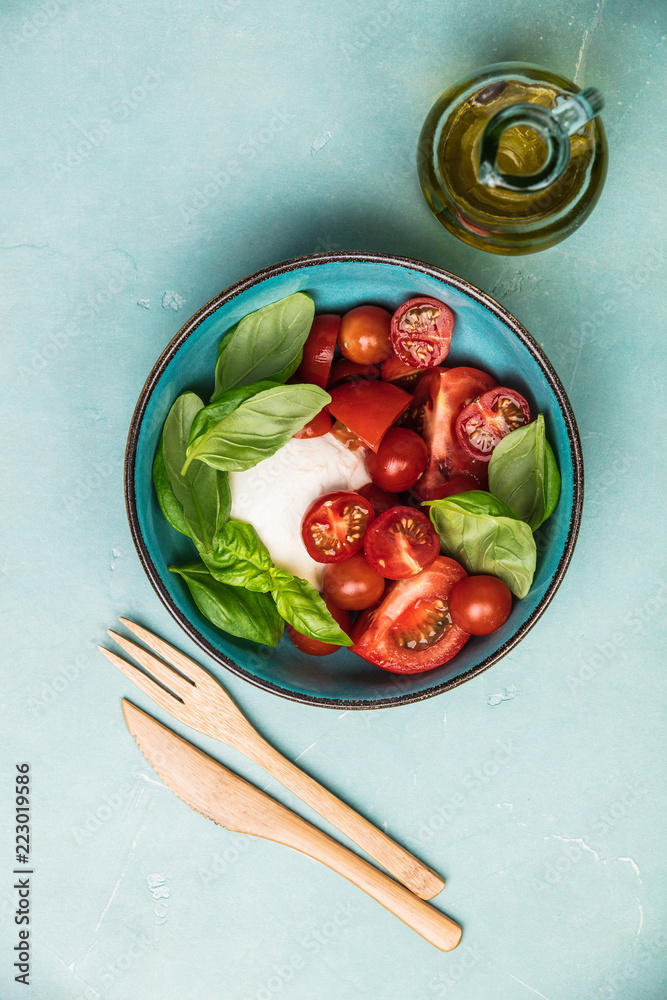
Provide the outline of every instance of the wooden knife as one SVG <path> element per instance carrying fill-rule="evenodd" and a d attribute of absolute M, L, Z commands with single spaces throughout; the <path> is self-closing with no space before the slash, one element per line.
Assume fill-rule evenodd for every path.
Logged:
<path fill-rule="evenodd" d="M 458 945 L 463 931 L 455 922 L 428 903 L 308 822 L 182 738 L 124 698 L 122 704 L 126 723 L 140 750 L 166 785 L 189 806 L 207 818 L 231 831 L 250 834 L 283 844 L 319 861 L 340 874 L 365 892 L 441 951 L 449 951 Z"/>

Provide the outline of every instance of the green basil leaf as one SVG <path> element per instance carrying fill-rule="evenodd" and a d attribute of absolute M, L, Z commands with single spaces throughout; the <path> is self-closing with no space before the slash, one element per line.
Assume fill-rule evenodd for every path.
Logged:
<path fill-rule="evenodd" d="M 178 397 L 172 406 L 165 422 L 162 435 L 162 450 L 164 462 L 175 498 L 181 506 L 188 531 L 200 552 L 212 550 L 214 537 L 229 515 L 231 504 L 231 495 L 226 474 L 201 463 L 182 474 L 181 469 L 186 459 L 187 444 L 194 419 L 203 408 L 203 403 L 195 393 L 187 392 Z"/>
<path fill-rule="evenodd" d="M 268 593 L 272 588 L 272 575 L 274 565 L 268 550 L 251 524 L 235 520 L 229 520 L 215 537 L 213 552 L 203 557 L 207 567 L 214 578 L 220 582 L 257 592 Z"/>
<path fill-rule="evenodd" d="M 545 442 L 545 468 L 544 489 L 545 501 L 544 520 L 551 516 L 557 505 L 560 493 L 561 483 L 561 479 L 554 453 L 547 440 Z"/>
<path fill-rule="evenodd" d="M 275 570 L 274 575 L 274 584 L 272 592 L 279 614 L 299 632 L 319 641 L 346 646 L 353 644 L 349 636 L 342 630 L 329 611 L 319 593 L 308 581 L 294 576 L 283 570 Z"/>
<path fill-rule="evenodd" d="M 284 623 L 277 610 L 275 603 L 269 594 L 254 593 L 241 587 L 230 586 L 215 580 L 202 563 L 178 567 L 170 566 L 169 570 L 180 575 L 187 585 L 195 603 L 204 616 L 216 626 L 235 636 L 270 646 L 276 646 L 284 632 Z"/>
<path fill-rule="evenodd" d="M 452 501 L 460 501 L 464 495 L 430 502 L 430 517 L 441 539 L 442 551 L 462 564 L 469 574 L 492 574 L 502 579 L 517 597 L 524 598 L 530 590 L 536 566 L 536 546 L 530 527 L 520 520 L 510 517 L 465 511 L 460 504 Z"/>
<path fill-rule="evenodd" d="M 489 486 L 491 491 L 511 507 L 519 518 L 529 524 L 533 532 L 550 514 L 556 505 L 560 488 L 560 478 L 552 451 L 546 441 L 544 417 L 540 413 L 535 421 L 513 431 L 502 439 L 494 449 L 489 464 Z"/>
<path fill-rule="evenodd" d="M 452 506 L 466 513 L 516 519 L 517 515 L 502 500 L 488 492 L 480 490 L 474 490 L 446 498 Z M 431 501 L 424 504 L 436 503 L 439 501 Z"/>
<path fill-rule="evenodd" d="M 235 410 L 244 402 L 260 392 L 280 385 L 279 381 L 265 380 L 246 386 L 233 388 L 225 393 L 219 400 L 204 407 L 198 411 L 192 423 L 187 446 L 193 446 L 196 441 L 215 426 L 221 420 Z"/>
<path fill-rule="evenodd" d="M 258 393 L 245 401 L 203 433 L 188 447 L 182 473 L 186 473 L 192 461 L 196 459 L 213 467 L 225 471 L 246 470 L 275 453 L 312 419 L 331 399 L 328 393 L 316 386 L 307 384 L 278 386 Z"/>
<path fill-rule="evenodd" d="M 270 376 L 271 381 L 278 383 L 285 383 L 290 376 L 297 370 L 300 365 L 303 358 L 303 349 L 300 349 L 294 359 L 282 369 Z"/>
<path fill-rule="evenodd" d="M 164 516 L 173 529 L 189 537 L 188 526 L 183 513 L 183 508 L 175 496 L 164 461 L 161 436 L 154 458 L 152 474 L 158 502 Z"/>
<path fill-rule="evenodd" d="M 249 384 L 283 372 L 295 360 L 307 339 L 314 317 L 314 302 L 307 294 L 297 292 L 247 315 L 226 336 L 221 343 L 216 364 L 213 402 L 230 388 L 237 385 Z"/>

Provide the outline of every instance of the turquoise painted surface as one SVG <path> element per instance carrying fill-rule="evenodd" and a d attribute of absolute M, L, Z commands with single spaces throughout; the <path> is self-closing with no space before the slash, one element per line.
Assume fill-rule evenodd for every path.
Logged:
<path fill-rule="evenodd" d="M 0 992 L 3 999 L 26 995 L 14 978 L 12 766 L 25 759 L 33 768 L 32 997 L 36 1000 L 145 998 L 309 998 L 565 1000 L 619 997 L 657 1000 L 666 994 L 667 925 L 662 827 L 665 576 L 664 469 L 655 431 L 664 421 L 665 330 L 660 305 L 667 253 L 662 232 L 664 129 L 653 102 L 664 89 L 664 30 L 658 5 L 627 2 L 513 3 L 299 3 L 225 0 L 209 4 L 6 0 L 0 11 L 3 133 L 2 307 L 3 437 L 1 456 L 2 766 L 0 792 Z M 125 730 L 119 699 L 133 692 L 95 650 L 118 613 L 134 617 L 193 653 L 145 580 L 131 542 L 121 494 L 125 435 L 137 396 L 156 357 L 188 316 L 229 283 L 277 260 L 323 249 L 383 250 L 427 260 L 468 278 L 506 305 L 543 345 L 570 395 L 582 435 L 587 473 L 586 508 L 574 562 L 550 609 L 516 651 L 479 678 L 439 698 L 391 711 L 338 714 L 280 700 L 229 676 L 228 687 L 270 740 L 447 877 L 439 905 L 465 926 L 460 950 L 443 956 L 339 877 L 284 848 L 227 834 L 190 811 L 156 781 Z M 478 65 L 510 57 L 541 63 L 604 91 L 611 160 L 606 190 L 593 215 L 569 241 L 532 258 L 489 257 L 457 242 L 432 219 L 418 189 L 412 155 L 423 117 L 444 86 Z M 203 739 L 199 743 L 264 788 L 270 779 L 232 752 Z M 275 783 L 270 793 L 314 818 Z"/>

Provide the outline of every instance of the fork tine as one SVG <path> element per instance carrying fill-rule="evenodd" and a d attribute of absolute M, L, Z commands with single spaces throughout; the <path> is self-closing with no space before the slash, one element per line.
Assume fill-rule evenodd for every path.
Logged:
<path fill-rule="evenodd" d="M 111 630 L 106 631 L 119 646 L 132 657 L 158 681 L 176 694 L 184 703 L 192 693 L 194 688 L 193 682 L 181 676 L 176 670 L 162 662 L 142 647 Z"/>
<path fill-rule="evenodd" d="M 116 654 L 102 646 L 98 645 L 100 652 L 130 680 L 161 707 L 170 714 L 179 717 L 175 709 L 182 703 L 180 699 L 168 692 L 155 681 L 142 672 L 134 665 L 128 662 Z"/>
<path fill-rule="evenodd" d="M 182 674 L 196 685 L 198 678 L 204 679 L 212 677 L 202 666 L 165 641 L 141 626 L 121 616 L 118 620 L 166 661 L 178 669 Z"/>

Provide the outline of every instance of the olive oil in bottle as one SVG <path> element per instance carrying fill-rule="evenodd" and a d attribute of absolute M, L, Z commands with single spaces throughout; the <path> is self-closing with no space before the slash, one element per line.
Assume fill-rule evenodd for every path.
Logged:
<path fill-rule="evenodd" d="M 481 249 L 504 254 L 524 254 L 551 246 L 568 236 L 589 216 L 601 192 L 607 168 L 607 147 L 603 125 L 596 115 L 603 103 L 597 91 L 578 92 L 578 88 L 564 78 L 537 67 L 516 63 L 503 63 L 481 69 L 444 93 L 432 108 L 421 133 L 418 152 L 418 172 L 423 193 L 437 219 L 462 240 Z"/>

